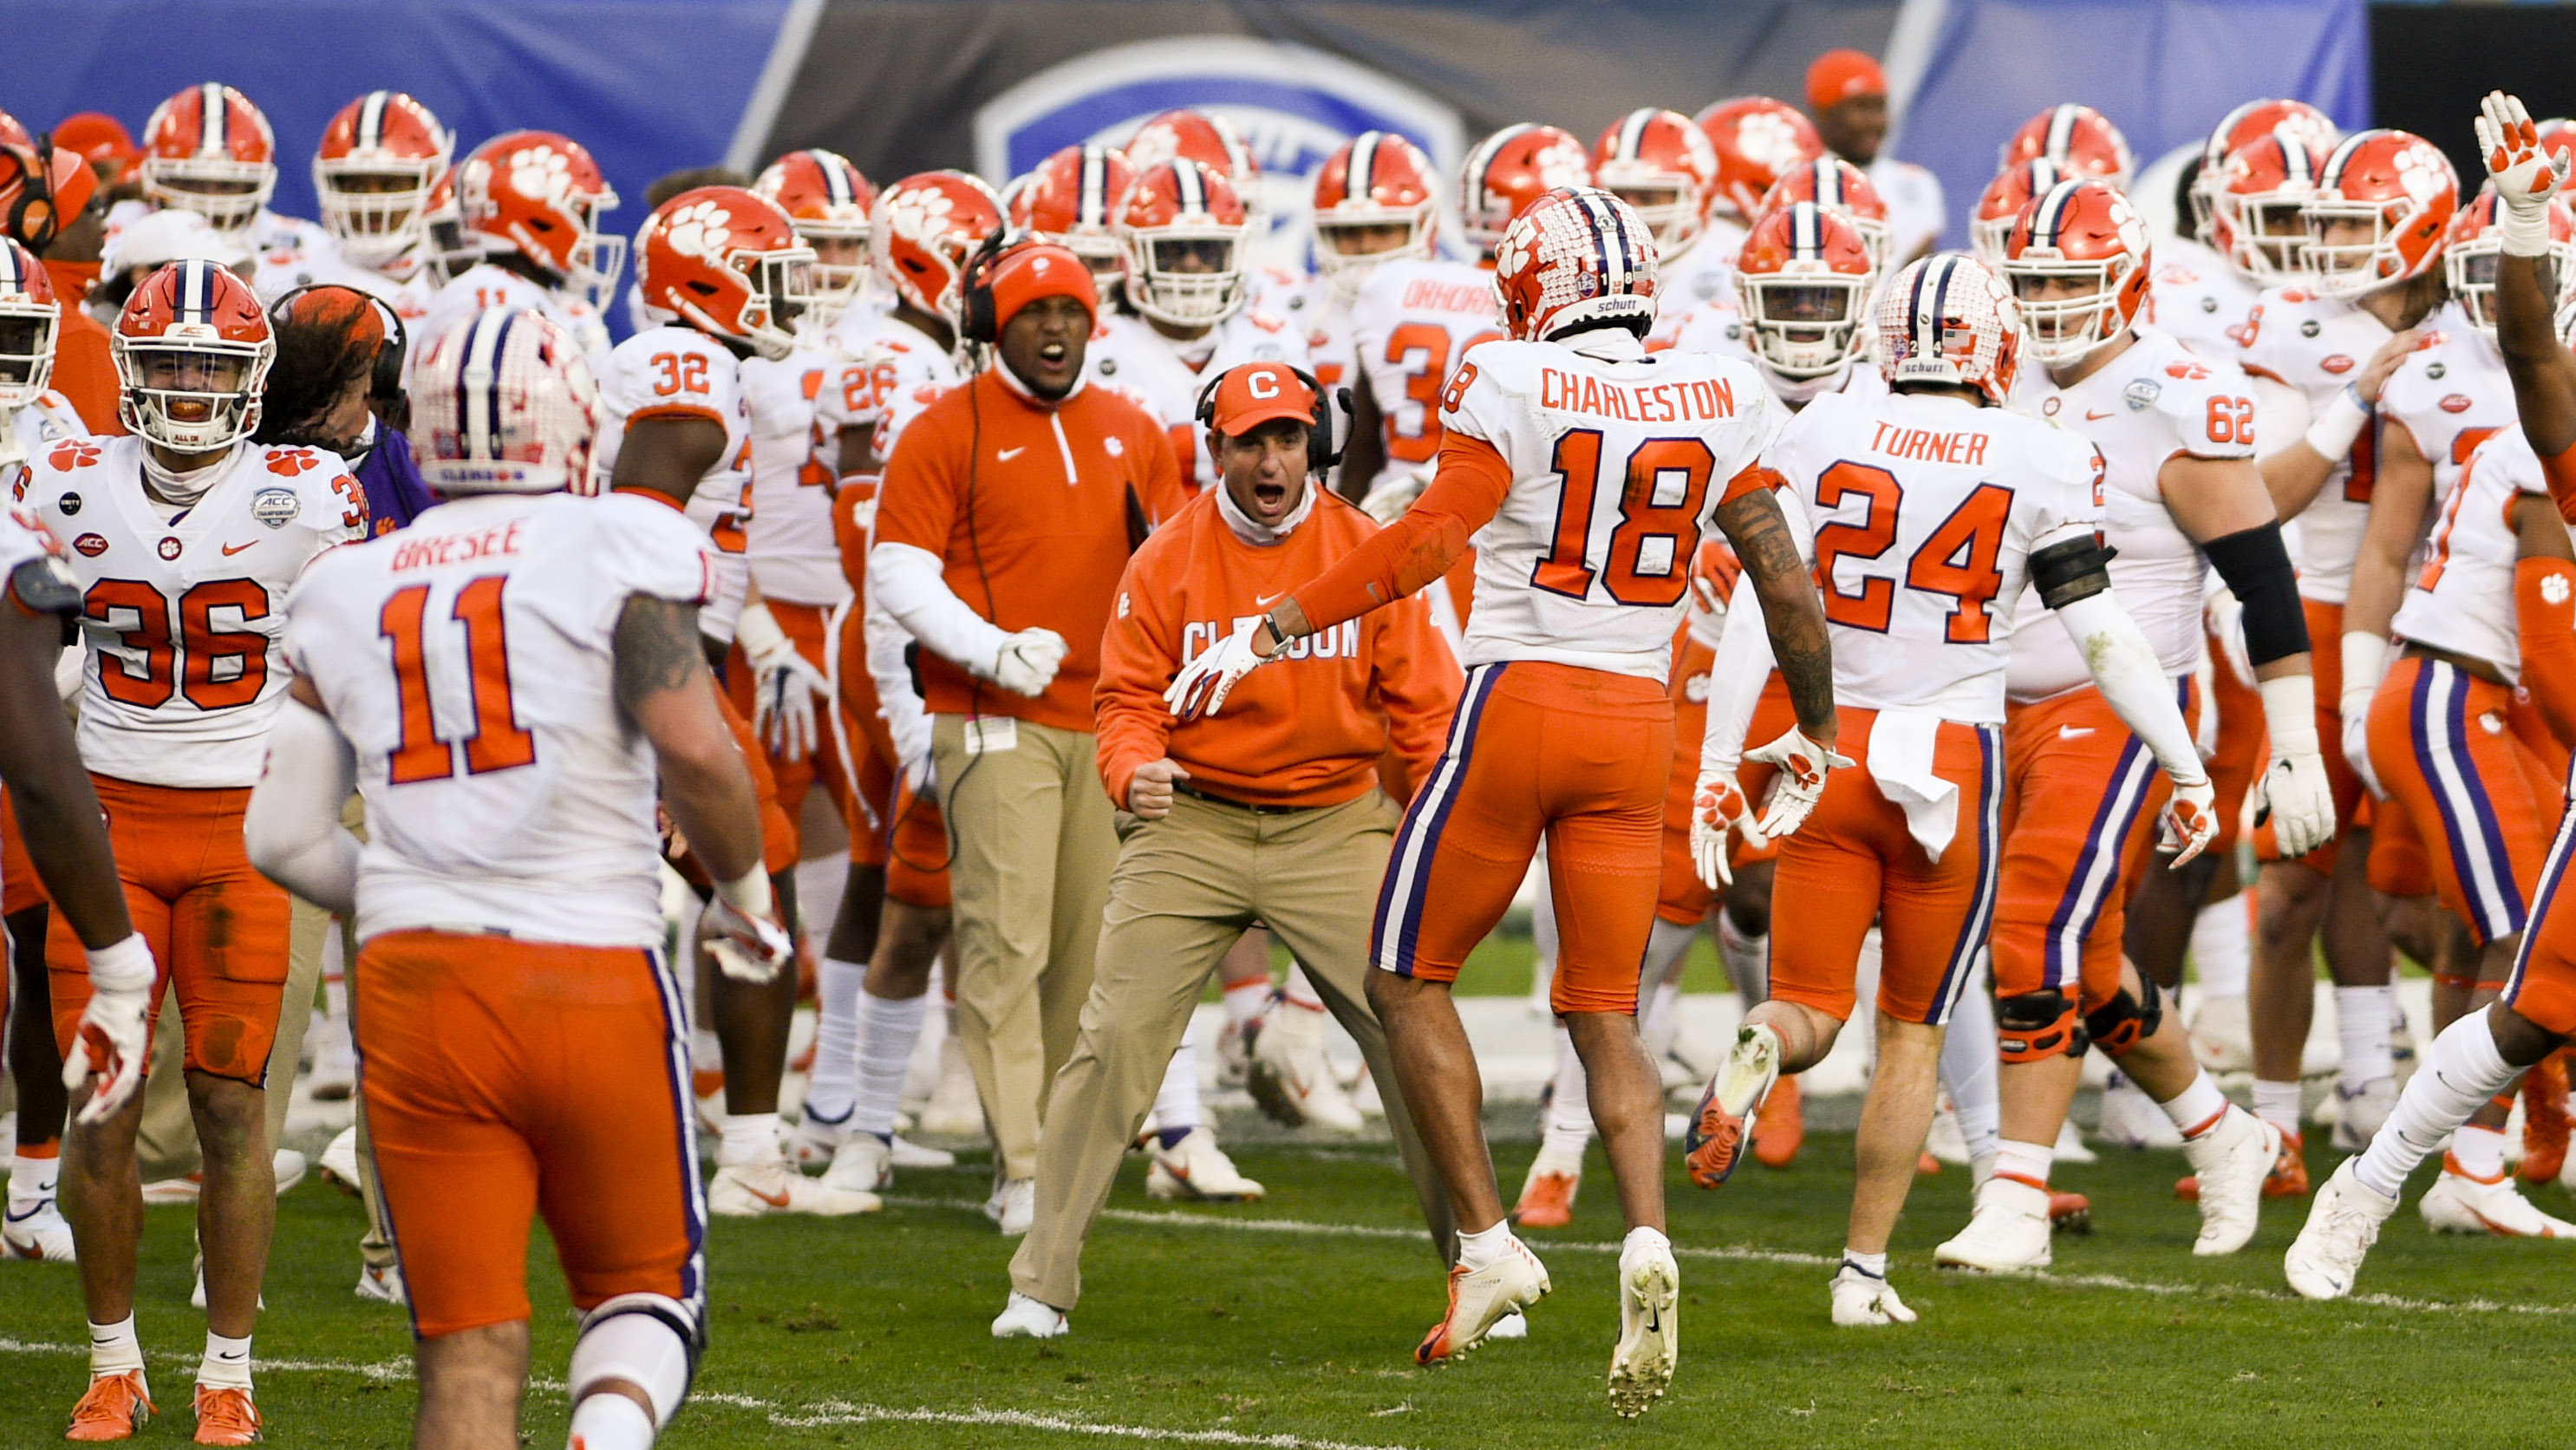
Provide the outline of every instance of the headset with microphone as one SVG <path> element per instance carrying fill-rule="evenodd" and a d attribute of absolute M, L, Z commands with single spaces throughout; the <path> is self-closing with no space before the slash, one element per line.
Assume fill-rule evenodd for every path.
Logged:
<path fill-rule="evenodd" d="M 1294 365 L 1281 363 L 1255 363 L 1238 367 L 1275 367 L 1301 380 L 1317 403 L 1311 418 L 1307 443 L 1308 473 L 1321 479 L 1342 460 L 1344 449 L 1335 445 L 1332 413 L 1336 402 L 1346 418 L 1353 412 L 1352 393 L 1346 388 L 1328 391 L 1313 374 Z M 1215 429 L 1216 394 L 1226 376 L 1237 369 L 1229 369 L 1202 385 L 1196 401 L 1196 418 L 1204 428 Z"/>

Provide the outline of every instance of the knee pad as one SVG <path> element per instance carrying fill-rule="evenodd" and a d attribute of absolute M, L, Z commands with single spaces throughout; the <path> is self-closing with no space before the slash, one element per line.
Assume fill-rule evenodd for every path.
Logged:
<path fill-rule="evenodd" d="M 2132 996 L 2125 986 L 2108 1002 L 2084 1016 L 2084 1029 L 2091 1041 L 2098 1043 L 2114 1058 L 2124 1056 L 2141 1041 L 2155 1032 L 2160 1022 L 2162 1009 L 2161 994 L 2154 981 L 2141 977 L 2144 999 Z"/>
<path fill-rule="evenodd" d="M 2060 1055 L 2081 1057 L 2088 1041 L 2073 1002 L 2061 991 L 2046 990 L 1999 997 L 1996 1007 L 1999 1058 L 2005 1063 L 2029 1063 Z"/>
<path fill-rule="evenodd" d="M 633 1294 L 612 1297 L 588 1313 L 570 1359 L 567 1388 L 576 1403 L 603 1381 L 622 1380 L 642 1388 L 652 1401 L 656 1426 L 666 1425 L 687 1396 L 703 1341 L 697 1314 L 683 1302 L 655 1295 Z"/>

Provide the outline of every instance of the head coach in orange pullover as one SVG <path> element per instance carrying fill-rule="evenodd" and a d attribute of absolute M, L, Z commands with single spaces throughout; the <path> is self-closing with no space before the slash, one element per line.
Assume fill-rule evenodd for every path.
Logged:
<path fill-rule="evenodd" d="M 883 476 L 868 567 L 872 596 L 917 640 L 925 706 L 933 717 L 932 765 L 953 848 L 951 871 L 959 1031 L 997 1147 L 1000 1174 L 991 1211 L 1010 1233 L 1025 1225 L 1048 1083 L 1072 1051 L 1117 847 L 1110 806 L 1098 787 L 1091 701 L 1104 631 L 1127 559 L 1148 532 L 1186 503 L 1168 438 L 1151 417 L 1114 393 L 1082 385 L 1084 353 L 1098 303 L 1088 268 L 1062 247 L 1026 244 L 969 268 L 965 334 L 994 342 L 995 365 L 934 401 L 903 433 Z"/>
<path fill-rule="evenodd" d="M 1367 1058 L 1383 1093 L 1396 1081 L 1364 989 L 1372 913 L 1400 809 L 1380 785 L 1380 761 L 1394 755 L 1408 790 L 1436 765 L 1464 680 L 1418 598 L 1316 635 L 1284 656 L 1297 679 L 1248 677 L 1223 715 L 1175 726 L 1163 695 L 1180 668 L 1288 589 L 1378 531 L 1366 515 L 1321 486 L 1326 445 L 1309 449 L 1326 404 L 1293 367 L 1253 362 L 1227 371 L 1203 396 L 1201 419 L 1222 478 L 1137 551 L 1120 585 L 1095 692 L 1101 782 L 1120 809 L 1121 843 L 1079 1041 L 1055 1084 L 1039 1158 L 1035 1223 L 1011 1264 L 1014 1291 L 995 1335 L 1060 1333 L 1079 1293 L 1079 1252 L 1213 969 L 1248 926 L 1263 922 L 1288 946 Z M 1447 1199 L 1399 1096 L 1387 1093 L 1387 1115 L 1437 1249 L 1447 1258 L 1454 1238 Z"/>

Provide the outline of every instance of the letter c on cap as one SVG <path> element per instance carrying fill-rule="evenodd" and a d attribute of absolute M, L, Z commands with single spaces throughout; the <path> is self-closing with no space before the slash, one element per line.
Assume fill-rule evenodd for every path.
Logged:
<path fill-rule="evenodd" d="M 1278 396 L 1280 391 L 1276 374 L 1268 370 L 1256 370 L 1248 375 L 1247 389 L 1253 398 L 1266 400 Z"/>

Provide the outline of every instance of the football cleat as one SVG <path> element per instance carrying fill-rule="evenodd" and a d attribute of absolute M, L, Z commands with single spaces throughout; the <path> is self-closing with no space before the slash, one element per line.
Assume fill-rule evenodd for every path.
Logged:
<path fill-rule="evenodd" d="M 785 1149 L 787 1155 L 800 1171 L 828 1167 L 852 1136 L 847 1130 L 847 1115 L 839 1122 L 826 1122 L 808 1110 L 789 1134 Z"/>
<path fill-rule="evenodd" d="M 316 1165 L 324 1179 L 345 1193 L 355 1195 L 362 1191 L 358 1157 L 356 1128 L 353 1123 L 334 1137 L 326 1147 Z"/>
<path fill-rule="evenodd" d="M 2051 1204 L 2048 1190 L 2014 1178 L 1996 1176 L 1978 1188 L 1971 1223 L 1935 1250 L 1935 1266 L 1993 1272 L 2044 1269 L 2051 1264 Z"/>
<path fill-rule="evenodd" d="M 1015 1238 L 1026 1235 L 1034 1220 L 1034 1178 L 1008 1179 L 998 1184 L 984 1206 L 985 1215 L 995 1223 L 1003 1236 Z"/>
<path fill-rule="evenodd" d="M 1665 1391 L 1675 1372 L 1678 1355 L 1678 1269 L 1668 1241 L 1658 1234 L 1647 1237 L 1643 1230 L 1632 1234 L 1622 1251 L 1620 1265 L 1621 1331 L 1608 1374 L 1607 1393 L 1611 1409 L 1622 1418 L 1640 1417 Z"/>
<path fill-rule="evenodd" d="M 2523 1152 L 2517 1175 L 2527 1183 L 2544 1183 L 2560 1177 L 2566 1166 L 2570 1139 L 2569 1092 L 2566 1055 L 2563 1050 L 2546 1056 L 2526 1073 L 2520 1092 L 2524 1109 Z"/>
<path fill-rule="evenodd" d="M 6 1257 L 25 1260 L 71 1263 L 76 1261 L 73 1237 L 53 1192 L 21 1203 L 12 1192 L 0 1228 L 0 1249 L 4 1249 Z"/>
<path fill-rule="evenodd" d="M 2292 1289 L 2306 1298 L 2324 1300 L 2350 1294 L 2359 1270 L 2385 1221 L 2394 1213 L 2398 1202 L 2359 1183 L 2353 1172 L 2353 1160 L 2346 1159 L 2315 1194 L 2309 1216 L 2284 1259 L 2285 1276 Z"/>
<path fill-rule="evenodd" d="M 1686 1129 L 1684 1139 L 1685 1162 L 1692 1181 L 1704 1190 L 1721 1187 L 1740 1163 L 1747 1128 L 1778 1081 L 1781 1046 L 1778 1035 L 1766 1026 L 1746 1025 L 1711 1080 Z"/>
<path fill-rule="evenodd" d="M 1461 1265 L 1451 1267 L 1448 1282 L 1449 1307 L 1445 1316 L 1423 1339 L 1414 1353 L 1417 1363 L 1428 1366 L 1461 1359 L 1483 1343 L 1498 1322 L 1529 1307 L 1552 1289 L 1544 1266 L 1517 1237 L 1507 1237 L 1505 1252 L 1492 1263 L 1473 1271 Z"/>
<path fill-rule="evenodd" d="M 1944 1094 L 1928 1131 L 1924 1151 L 1939 1163 L 1955 1166 L 1970 1166 L 1972 1161 L 1955 1108 Z"/>
<path fill-rule="evenodd" d="M 2261 1197 L 2282 1147 L 2278 1129 L 2231 1104 L 2216 1125 L 2182 1145 L 2186 1157 L 2195 1168 L 2202 1225 L 2192 1252 L 2202 1257 L 2235 1253 L 2250 1240 L 2258 1226 Z"/>
<path fill-rule="evenodd" d="M 2082 1194 L 2051 1189 L 2048 1207 L 2052 1230 L 2087 1236 L 2092 1232 L 2089 1199 Z"/>
<path fill-rule="evenodd" d="M 355 1297 L 398 1306 L 407 1304 L 407 1292 L 400 1267 L 398 1263 L 380 1268 L 362 1265 L 361 1276 L 354 1290 Z"/>
<path fill-rule="evenodd" d="M 2419 1211 L 2428 1227 L 2438 1233 L 2547 1238 L 2576 1238 L 2576 1225 L 2547 1214 L 2524 1198 L 2511 1174 L 2500 1173 L 2492 1179 L 2479 1179 L 2462 1172 L 2455 1155 L 2445 1153 L 2442 1174 L 2419 1201 Z"/>
<path fill-rule="evenodd" d="M 952 1035 L 943 1039 L 938 1051 L 938 1074 L 931 1094 L 918 1120 L 920 1131 L 934 1137 L 971 1138 L 985 1136 L 986 1127 L 976 1086 L 960 1039 Z"/>
<path fill-rule="evenodd" d="M 197 1425 L 193 1443 L 214 1446 L 239 1446 L 257 1443 L 261 1438 L 262 1421 L 249 1389 L 199 1383 L 195 1386 L 194 1407 Z"/>
<path fill-rule="evenodd" d="M 2137 1085 L 2116 1070 L 2102 1093 L 2098 1131 L 2100 1137 L 2113 1146 L 2129 1150 L 2166 1149 L 2182 1146 L 2182 1137 L 2162 1108 Z"/>
<path fill-rule="evenodd" d="M 1248 1087 L 1250 1065 L 1267 1013 L 1262 1014 L 1245 1020 L 1228 1020 L 1220 1029 L 1217 1040 L 1217 1085 L 1221 1088 Z"/>
<path fill-rule="evenodd" d="M 2339 1083 L 2335 1090 L 2336 1111 L 2331 1140 L 2334 1151 L 2350 1154 L 2362 1152 L 2395 1109 L 2400 1090 L 2394 1077 L 2374 1079 L 2357 1092 L 2347 1092 Z"/>
<path fill-rule="evenodd" d="M 1342 1085 L 1327 1054 L 1323 1030 L 1325 1014 L 1321 1010 L 1299 1006 L 1277 997 L 1252 1037 L 1246 1084 L 1251 1096 L 1269 1117 L 1291 1128 L 1313 1124 L 1338 1133 L 1355 1134 L 1365 1129 L 1364 1118 Z"/>
<path fill-rule="evenodd" d="M 149 1396 L 143 1370 L 95 1376 L 73 1411 L 66 1440 L 89 1442 L 129 1440 L 148 1422 L 155 1411 Z"/>
<path fill-rule="evenodd" d="M 1763 1105 L 1753 1128 L 1753 1156 L 1766 1168 L 1784 1169 L 1793 1163 L 1804 1141 L 1802 1091 L 1798 1077 L 1790 1076 L 1778 1081 Z"/>
<path fill-rule="evenodd" d="M 890 1148 L 890 1161 L 894 1168 L 918 1170 L 942 1170 L 954 1168 L 956 1163 L 955 1153 L 915 1144 L 902 1137 L 899 1132 L 893 1137 Z"/>
<path fill-rule="evenodd" d="M 991 1334 L 996 1339 L 1024 1338 L 1047 1339 L 1062 1337 L 1069 1333 L 1069 1320 L 1065 1313 L 1014 1289 L 1010 1294 L 1004 1310 L 991 1323 Z"/>
<path fill-rule="evenodd" d="M 1205 1126 L 1196 1126 L 1174 1146 L 1166 1149 L 1157 1142 L 1150 1150 L 1151 1163 L 1145 1186 L 1150 1197 L 1164 1200 L 1249 1201 L 1264 1197 L 1263 1185 L 1242 1175 Z"/>
<path fill-rule="evenodd" d="M 750 1164 L 719 1165 L 707 1189 L 709 1211 L 720 1216 L 759 1217 L 783 1213 L 823 1216 L 843 1216 L 877 1211 L 883 1206 L 876 1193 L 843 1188 L 823 1179 L 808 1178 L 793 1169 L 782 1154 L 774 1154 Z"/>
<path fill-rule="evenodd" d="M 1581 1181 L 1581 1169 L 1579 1159 L 1569 1166 L 1553 1163 L 1545 1149 L 1534 1159 L 1511 1217 L 1517 1226 L 1537 1228 L 1560 1228 L 1568 1226 Z"/>
<path fill-rule="evenodd" d="M 2063 1121 L 2052 1152 L 2054 1162 L 2061 1164 L 2090 1164 L 2098 1161 L 2098 1155 L 2085 1144 L 2080 1130 L 2072 1119 Z"/>
<path fill-rule="evenodd" d="M 2240 995 L 2231 997 L 2202 997 L 2189 1031 L 2189 1042 L 2202 1068 L 2212 1073 L 2250 1071 L 2253 1065 L 2247 999 Z"/>
<path fill-rule="evenodd" d="M 873 1194 L 880 1193 L 891 1185 L 893 1177 L 892 1151 L 889 1143 L 871 1133 L 850 1134 L 840 1143 L 821 1178 L 830 1187 Z"/>
<path fill-rule="evenodd" d="M 2277 1125 L 2272 1125 L 2281 1138 L 2280 1148 L 2263 1186 L 2263 1196 L 2267 1198 L 2304 1197 L 2311 1192 L 2311 1181 L 2303 1158 L 2303 1141 L 2300 1135 L 2280 1131 Z M 2175 1195 L 2182 1200 L 2196 1202 L 2199 1196 L 2199 1181 L 2196 1175 L 2188 1175 L 2176 1181 Z"/>
<path fill-rule="evenodd" d="M 1839 1327 L 1868 1327 L 1915 1322 L 1920 1316 L 1906 1306 L 1888 1281 L 1845 1261 L 1831 1282 L 1832 1322 Z"/>

